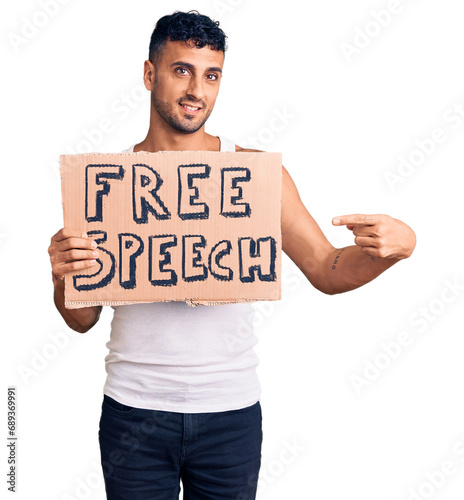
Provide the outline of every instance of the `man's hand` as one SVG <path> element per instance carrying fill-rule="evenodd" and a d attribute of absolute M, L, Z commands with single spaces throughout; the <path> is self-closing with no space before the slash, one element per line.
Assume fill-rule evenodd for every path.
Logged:
<path fill-rule="evenodd" d="M 332 223 L 339 226 L 344 225 L 355 234 L 355 244 L 361 247 L 361 251 L 372 257 L 375 257 L 400 260 L 409 257 L 412 253 L 416 244 L 416 237 L 414 231 L 407 225 L 401 221 L 393 218 L 387 215 L 374 215 L 352 214 L 337 217 L 333 219 Z"/>
<path fill-rule="evenodd" d="M 52 267 L 52 273 L 54 280 L 63 280 L 65 274 L 86 269 L 94 265 L 98 257 L 97 244 L 79 231 L 62 227 L 51 239 L 51 243 L 48 250 Z"/>
<path fill-rule="evenodd" d="M 51 239 L 51 243 L 48 250 L 52 267 L 52 273 L 54 288 L 54 299 L 56 307 L 69 327 L 80 333 L 86 333 L 99 319 L 102 306 L 93 306 L 76 309 L 66 309 L 65 305 L 64 290 L 64 277 L 67 273 L 86 269 L 94 265 L 98 257 L 97 244 L 79 231 L 67 228 L 63 228 L 54 235 Z"/>

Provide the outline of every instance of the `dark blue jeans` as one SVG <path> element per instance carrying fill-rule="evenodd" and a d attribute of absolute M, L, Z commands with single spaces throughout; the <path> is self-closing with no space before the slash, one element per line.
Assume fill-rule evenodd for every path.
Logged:
<path fill-rule="evenodd" d="M 108 500 L 178 500 L 182 480 L 183 500 L 252 500 L 256 498 L 258 476 L 261 463 L 262 425 L 261 407 L 259 401 L 253 405 L 239 410 L 205 413 L 183 413 L 141 409 L 124 405 L 105 395 L 102 407 L 99 435 L 103 473 Z"/>

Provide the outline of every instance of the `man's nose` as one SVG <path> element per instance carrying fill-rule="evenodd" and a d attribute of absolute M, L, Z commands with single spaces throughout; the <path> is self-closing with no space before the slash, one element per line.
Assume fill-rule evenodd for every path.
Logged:
<path fill-rule="evenodd" d="M 205 97 L 204 86 L 204 82 L 202 76 L 193 76 L 189 81 L 189 85 L 187 90 L 187 94 L 195 101 L 201 100 Z"/>

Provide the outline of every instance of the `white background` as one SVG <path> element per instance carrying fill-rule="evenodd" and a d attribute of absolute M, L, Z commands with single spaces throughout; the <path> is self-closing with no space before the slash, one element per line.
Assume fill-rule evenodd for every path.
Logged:
<path fill-rule="evenodd" d="M 306 206 L 335 247 L 354 244 L 350 230 L 330 225 L 334 216 L 355 213 L 385 213 L 405 221 L 416 231 L 418 243 L 414 254 L 359 290 L 329 297 L 314 289 L 290 262 L 285 261 L 283 302 L 257 305 L 264 441 L 258 499 L 309 499 L 404 500 L 423 498 L 454 500 L 464 492 L 463 302 L 464 296 L 462 197 L 464 154 L 462 144 L 464 123 L 453 108 L 464 103 L 464 84 L 462 9 L 458 0 L 374 1 L 362 0 L 319 2 L 244 0 L 179 1 L 165 6 L 153 1 L 76 0 L 46 8 L 39 1 L 25 0 L 4 4 L 0 50 L 4 69 L 1 81 L 2 139 L 0 248 L 2 296 L 2 367 L 4 374 L 0 433 L 4 435 L 0 488 L 7 493 L 6 386 L 17 386 L 19 449 L 16 499 L 104 499 L 104 489 L 99 467 L 98 429 L 111 310 L 105 310 L 98 325 L 85 335 L 72 334 L 54 308 L 48 249 L 51 236 L 62 226 L 61 196 L 57 162 L 60 154 L 83 151 L 90 136 L 94 152 L 117 152 L 144 138 L 148 127 L 149 93 L 142 90 L 142 69 L 156 19 L 175 10 L 196 9 L 220 21 L 229 38 L 222 89 L 206 130 L 235 139 L 239 145 L 280 152 Z M 393 186 L 386 181 L 385 172 L 398 173 L 400 155 L 417 161 Z M 445 139 L 421 156 L 416 142 L 430 138 L 434 129 L 442 129 Z M 410 341 L 392 361 L 383 349 L 401 334 Z M 357 392 L 352 376 L 365 377 L 364 370 L 371 379 Z M 94 133 L 103 120 L 110 120 L 111 132 Z M 389 6 L 396 14 L 375 15 Z M 350 58 L 341 46 L 356 48 Z M 446 464 L 448 475 L 438 472 Z"/>

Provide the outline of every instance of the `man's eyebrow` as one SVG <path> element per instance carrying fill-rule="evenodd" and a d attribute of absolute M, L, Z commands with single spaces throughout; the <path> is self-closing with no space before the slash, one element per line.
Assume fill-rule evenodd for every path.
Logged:
<path fill-rule="evenodd" d="M 182 61 L 177 61 L 173 63 L 172 62 L 171 67 L 176 66 L 184 66 L 188 68 L 193 70 L 197 68 L 196 67 L 190 63 L 189 63 Z M 206 70 L 208 71 L 213 71 L 218 72 L 222 74 L 222 69 L 219 67 L 211 67 Z"/>

